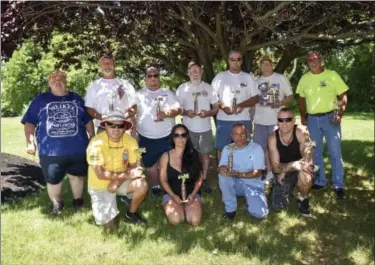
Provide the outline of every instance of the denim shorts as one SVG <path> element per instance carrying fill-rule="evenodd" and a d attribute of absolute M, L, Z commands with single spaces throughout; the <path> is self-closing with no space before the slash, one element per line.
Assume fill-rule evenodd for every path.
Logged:
<path fill-rule="evenodd" d="M 168 194 L 164 194 L 163 196 L 162 205 L 163 205 L 170 200 L 171 200 L 171 196 Z M 195 199 L 197 199 L 202 203 L 203 203 L 202 199 L 200 195 L 201 194 L 196 194 L 195 197 Z"/>
<path fill-rule="evenodd" d="M 231 143 L 232 142 L 231 135 L 232 128 L 234 124 L 239 123 L 243 123 L 247 129 L 249 134 L 251 130 L 252 125 L 250 121 L 251 120 L 237 121 L 230 121 L 216 120 L 216 126 L 217 126 L 215 142 L 214 147 L 219 150 L 221 151 L 226 145 Z"/>
<path fill-rule="evenodd" d="M 44 178 L 47 183 L 54 185 L 59 184 L 64 178 L 66 174 L 69 174 L 75 176 L 83 177 L 87 175 L 88 165 L 86 159 L 86 153 L 82 154 L 61 156 L 40 156 L 40 163 Z"/>

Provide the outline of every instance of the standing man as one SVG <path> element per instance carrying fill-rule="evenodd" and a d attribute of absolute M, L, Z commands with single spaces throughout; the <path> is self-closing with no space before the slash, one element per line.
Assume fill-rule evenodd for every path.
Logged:
<path fill-rule="evenodd" d="M 272 168 L 274 173 L 278 174 L 270 195 L 271 207 L 276 210 L 280 210 L 286 208 L 289 202 L 289 198 L 293 193 L 295 186 L 299 192 L 300 213 L 304 216 L 310 216 L 310 212 L 309 201 L 307 197 L 312 184 L 314 166 L 312 163 L 312 146 L 309 142 L 309 138 L 307 130 L 299 126 L 295 125 L 295 119 L 292 110 L 288 108 L 282 108 L 279 112 L 277 118 L 278 129 L 270 134 L 268 141 L 268 146 Z"/>
<path fill-rule="evenodd" d="M 138 145 L 136 139 L 126 134 L 125 131 L 130 129 L 132 124 L 124 119 L 124 113 L 117 111 L 107 113 L 100 125 L 105 128 L 105 132 L 97 135 L 91 140 L 87 150 L 87 160 L 89 165 L 88 182 L 88 191 L 91 197 L 93 214 L 98 225 L 102 225 L 106 228 L 114 228 L 115 224 L 115 217 L 120 213 L 117 207 L 116 194 L 132 198 L 129 209 L 125 215 L 125 219 L 135 224 L 146 224 L 147 222 L 139 215 L 137 211 L 147 194 L 148 187 L 145 178 L 142 174 L 141 168 L 137 166 L 138 154 Z M 121 185 L 115 189 L 110 186 L 115 181 Z"/>
<path fill-rule="evenodd" d="M 218 97 L 212 87 L 212 86 L 201 80 L 202 72 L 201 65 L 195 61 L 191 61 L 188 65 L 188 74 L 191 81 L 184 83 L 177 89 L 176 94 L 182 106 L 183 110 L 182 115 L 184 116 L 183 121 L 189 131 L 189 135 L 195 149 L 200 152 L 203 162 L 203 176 L 204 182 L 202 187 L 205 192 L 211 193 L 212 191 L 207 182 L 207 174 L 209 166 L 210 158 L 209 156 L 212 148 L 212 140 L 211 117 L 217 114 L 218 108 Z"/>
<path fill-rule="evenodd" d="M 115 61 L 111 54 L 104 54 L 99 61 L 99 69 L 102 73 L 102 77 L 95 81 L 88 87 L 85 99 L 85 105 L 90 116 L 95 119 L 94 122 L 98 132 L 105 130 L 100 127 L 100 122 L 103 118 L 104 115 L 113 110 L 119 110 L 125 114 L 129 121 L 131 121 L 134 125 L 135 103 L 135 90 L 129 81 L 116 77 L 115 72 Z"/>
<path fill-rule="evenodd" d="M 219 173 L 219 185 L 222 192 L 222 200 L 225 206 L 225 214 L 223 218 L 234 219 L 237 208 L 237 196 L 244 196 L 246 200 L 246 205 L 248 213 L 253 216 L 260 219 L 264 218 L 268 213 L 267 201 L 264 190 L 264 184 L 261 180 L 262 172 L 264 169 L 264 153 L 262 148 L 259 144 L 252 142 L 248 142 L 248 133 L 245 125 L 240 123 L 235 123 L 232 129 L 231 136 L 233 143 L 226 146 L 223 150 L 218 169 Z"/>
<path fill-rule="evenodd" d="M 341 128 L 340 124 L 347 105 L 347 97 L 346 93 L 349 88 L 335 71 L 324 69 L 322 56 L 317 51 L 310 51 L 307 56 L 308 64 L 310 72 L 304 74 L 298 84 L 296 93 L 299 94 L 299 108 L 302 124 L 307 125 L 312 140 L 316 142 L 316 148 L 314 154 L 314 163 L 318 165 L 320 169 L 315 181 L 314 190 L 320 190 L 326 187 L 327 183 L 325 176 L 325 172 L 323 156 L 323 137 L 325 137 L 327 143 L 332 169 L 332 181 L 335 192 L 338 198 L 343 198 L 345 194 L 344 185 L 344 171 L 341 150 Z"/>
<path fill-rule="evenodd" d="M 274 131 L 277 120 L 278 113 L 282 106 L 286 105 L 293 101 L 293 93 L 288 79 L 284 75 L 273 72 L 273 63 L 271 57 L 264 55 L 260 61 L 260 66 L 261 76 L 256 81 L 256 86 L 258 90 L 259 100 L 255 107 L 254 128 L 254 141 L 262 146 L 265 153 L 265 158 L 266 170 L 265 181 L 266 183 L 270 181 L 274 178 L 268 152 L 268 136 Z"/>
<path fill-rule="evenodd" d="M 181 113 L 180 103 L 174 93 L 165 88 L 160 88 L 160 75 L 158 69 L 154 67 L 151 67 L 146 70 L 146 87 L 136 92 L 137 113 L 136 117 L 137 129 L 140 147 L 147 149 L 142 158 L 143 164 L 147 169 L 147 175 L 150 179 L 152 184 L 152 193 L 153 197 L 162 197 L 162 191 L 159 182 L 158 172 L 159 160 L 163 153 L 171 149 L 171 138 L 170 134 L 172 129 L 175 124 L 175 117 Z"/>
<path fill-rule="evenodd" d="M 231 131 L 234 124 L 240 122 L 244 124 L 249 132 L 251 129 L 250 113 L 249 108 L 255 105 L 257 101 L 257 93 L 254 80 L 249 74 L 241 71 L 242 59 L 242 54 L 238 51 L 233 50 L 229 52 L 229 58 L 228 62 L 229 66 L 229 70 L 218 73 L 212 81 L 212 85 L 219 98 L 219 108 L 216 125 L 217 127 L 215 142 L 215 147 L 217 150 L 217 160 L 220 161 L 221 152 L 225 145 L 229 144 L 231 141 Z"/>

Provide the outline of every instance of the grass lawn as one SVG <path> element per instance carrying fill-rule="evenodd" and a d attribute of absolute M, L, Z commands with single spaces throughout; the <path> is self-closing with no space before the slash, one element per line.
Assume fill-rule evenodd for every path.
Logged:
<path fill-rule="evenodd" d="M 71 210 L 71 193 L 67 180 L 64 184 L 64 197 L 66 204 L 66 211 L 60 216 L 53 218 L 48 215 L 50 204 L 46 191 L 20 200 L 2 205 L 1 232 L 2 251 L 1 256 L 2 264 L 201 264 L 313 264 L 364 265 L 373 264 L 374 256 L 374 226 L 375 222 L 374 209 L 374 119 L 372 115 L 356 114 L 348 114 L 343 121 L 342 130 L 343 136 L 342 147 L 345 166 L 347 190 L 346 200 L 337 201 L 331 187 L 321 192 L 312 192 L 310 202 L 315 219 L 307 219 L 299 216 L 297 203 L 293 201 L 287 211 L 279 213 L 271 213 L 264 221 L 258 221 L 245 213 L 245 204 L 243 199 L 239 199 L 238 215 L 233 223 L 222 219 L 224 208 L 221 202 L 221 191 L 215 186 L 213 195 L 203 195 L 204 204 L 203 224 L 198 227 L 191 227 L 185 224 L 174 227 L 168 225 L 159 201 L 149 197 L 141 208 L 149 223 L 145 228 L 126 224 L 121 217 L 118 234 L 107 235 L 103 233 L 102 229 L 94 224 L 90 208 L 90 201 L 86 191 L 85 203 L 86 207 L 82 212 L 74 214 Z M 24 151 L 25 143 L 23 129 L 20 123 L 20 118 L 2 118 L 1 123 L 1 151 L 29 158 Z M 212 183 L 216 185 L 216 177 L 211 174 Z M 120 211 L 124 214 L 125 206 L 120 204 Z M 325 167 L 330 178 L 330 165 Z M 212 165 L 211 172 L 215 169 L 216 165 Z"/>

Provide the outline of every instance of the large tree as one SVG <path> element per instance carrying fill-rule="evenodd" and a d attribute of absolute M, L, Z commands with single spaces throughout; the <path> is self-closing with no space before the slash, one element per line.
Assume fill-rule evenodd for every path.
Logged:
<path fill-rule="evenodd" d="M 70 33 L 77 40 L 71 44 L 74 48 L 70 54 L 55 53 L 63 63 L 78 64 L 77 56 L 83 53 L 92 54 L 93 59 L 102 51 L 111 49 L 118 57 L 130 60 L 123 65 L 129 73 L 139 74 L 141 67 L 151 63 L 158 64 L 166 70 L 174 73 L 184 78 L 186 74 L 186 64 L 189 59 L 198 59 L 204 66 L 205 80 L 211 81 L 215 72 L 215 61 L 226 60 L 230 49 L 239 49 L 244 55 L 244 70 L 249 72 L 253 71 L 261 49 L 271 50 L 279 60 L 276 71 L 284 72 L 294 58 L 300 56 L 309 49 L 329 50 L 333 47 L 357 44 L 374 40 L 375 11 L 373 2 L 290 2 L 211 2 L 207 1 L 201 2 L 124 2 L 120 1 L 98 2 L 59 1 L 51 2 L 12 1 L 2 3 L 2 55 L 10 57 L 17 45 L 25 39 L 32 39 L 47 46 L 53 32 Z"/>

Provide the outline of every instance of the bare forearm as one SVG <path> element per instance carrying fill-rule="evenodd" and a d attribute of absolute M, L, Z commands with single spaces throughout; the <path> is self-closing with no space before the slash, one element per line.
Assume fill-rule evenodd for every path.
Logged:
<path fill-rule="evenodd" d="M 290 172 L 295 171 L 297 170 L 296 166 L 296 162 L 298 161 L 291 161 L 293 162 L 285 163 L 280 163 L 277 165 L 273 165 L 273 169 L 274 173 L 286 173 Z"/>
<path fill-rule="evenodd" d="M 195 196 L 198 192 L 202 185 L 203 180 L 203 176 L 200 177 L 200 178 L 195 184 L 194 188 L 192 192 L 192 195 Z"/>
<path fill-rule="evenodd" d="M 289 96 L 280 101 L 280 105 L 284 105 L 284 106 L 289 104 L 290 103 L 294 100 L 293 95 Z"/>
<path fill-rule="evenodd" d="M 86 108 L 89 115 L 93 118 L 100 120 L 102 119 L 102 115 L 94 109 L 92 108 L 86 107 L 88 108 Z"/>
<path fill-rule="evenodd" d="M 300 97 L 298 106 L 299 108 L 299 110 L 301 118 L 305 118 L 306 116 L 306 103 L 305 99 Z"/>
<path fill-rule="evenodd" d="M 240 178 L 248 178 L 250 179 L 255 178 L 259 178 L 262 174 L 262 170 L 256 169 L 254 170 L 247 171 L 245 172 L 241 172 L 240 174 Z"/>
<path fill-rule="evenodd" d="M 85 126 L 86 130 L 89 135 L 89 139 L 93 138 L 95 135 L 95 133 L 93 121 L 88 122 Z"/>
<path fill-rule="evenodd" d="M 164 191 L 170 195 L 172 198 L 174 194 L 175 195 L 171 188 L 170 187 L 167 181 L 165 180 L 161 180 L 160 182 L 162 187 Z"/>
<path fill-rule="evenodd" d="M 341 96 L 340 95 L 339 100 L 340 100 L 339 113 L 340 116 L 344 116 L 343 115 L 346 110 L 347 105 L 348 101 L 347 95 L 346 94 Z"/>
<path fill-rule="evenodd" d="M 29 123 L 25 123 L 24 128 L 26 140 L 26 144 L 30 144 L 34 143 L 35 127 L 33 124 Z"/>
<path fill-rule="evenodd" d="M 255 97 L 252 97 L 236 105 L 239 107 L 243 108 L 247 107 L 251 107 L 255 106 L 258 102 L 258 96 L 253 96 Z"/>

